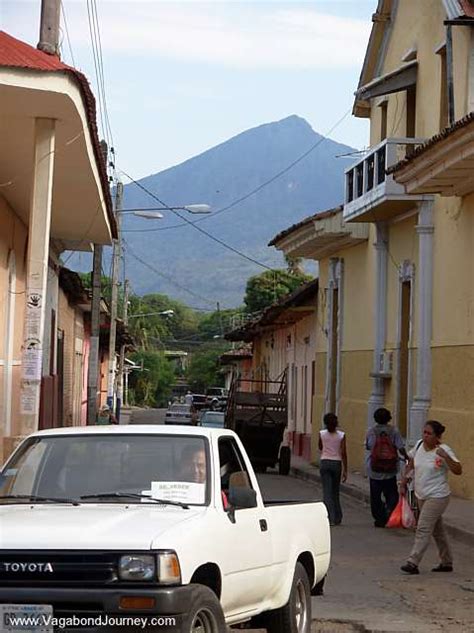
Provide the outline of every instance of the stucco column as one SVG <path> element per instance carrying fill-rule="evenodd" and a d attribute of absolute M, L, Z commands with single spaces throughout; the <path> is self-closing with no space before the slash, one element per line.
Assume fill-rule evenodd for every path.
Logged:
<path fill-rule="evenodd" d="M 21 434 L 25 435 L 35 431 L 38 427 L 45 322 L 46 294 L 50 233 L 55 141 L 55 120 L 38 118 L 35 123 L 34 165 L 33 169 L 29 224 L 25 313 L 25 320 L 22 350 L 21 420 Z"/>
<path fill-rule="evenodd" d="M 418 279 L 417 325 L 418 335 L 415 395 L 410 410 L 410 415 L 408 435 L 410 445 L 414 444 L 421 436 L 423 426 L 427 418 L 427 414 L 431 404 L 431 384 L 432 368 L 431 349 L 432 327 L 433 285 L 433 235 L 434 231 L 433 218 L 433 201 L 427 201 L 420 204 L 416 230 L 418 234 L 419 246 Z"/>
<path fill-rule="evenodd" d="M 376 240 L 374 245 L 376 250 L 376 290 L 374 307 L 375 333 L 373 364 L 372 390 L 368 403 L 368 412 L 367 423 L 368 427 L 373 425 L 373 415 L 375 410 L 383 406 L 385 402 L 385 395 L 384 380 L 376 375 L 380 372 L 380 356 L 385 347 L 386 333 L 387 309 L 387 278 L 388 256 L 388 229 L 385 223 L 378 222 L 376 225 Z"/>

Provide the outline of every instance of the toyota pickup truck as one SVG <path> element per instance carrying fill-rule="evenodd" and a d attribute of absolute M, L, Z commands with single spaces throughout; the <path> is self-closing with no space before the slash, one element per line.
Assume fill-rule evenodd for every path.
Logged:
<path fill-rule="evenodd" d="M 114 426 L 63 428 L 37 432 L 25 439 L 0 471 L 0 631 L 17 631 L 22 618 L 30 618 L 28 631 L 74 630 L 79 631 L 181 631 L 187 633 L 224 633 L 229 626 L 240 623 L 265 628 L 271 633 L 310 633 L 311 594 L 317 594 L 330 562 L 330 532 L 325 504 L 318 502 L 264 502 L 248 456 L 236 434 L 229 430 L 175 426 Z"/>

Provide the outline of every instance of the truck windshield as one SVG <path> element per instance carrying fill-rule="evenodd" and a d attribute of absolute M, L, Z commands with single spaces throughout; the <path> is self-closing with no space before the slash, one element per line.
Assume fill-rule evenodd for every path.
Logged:
<path fill-rule="evenodd" d="M 205 438 L 195 436 L 175 435 L 92 434 L 86 435 L 49 436 L 31 438 L 24 443 L 19 451 L 9 460 L 0 474 L 0 504 L 30 502 L 27 497 L 81 499 L 81 503 L 147 503 L 147 496 L 193 505 L 207 505 L 209 484 L 208 447 Z M 114 497 L 109 494 L 118 492 L 137 494 L 137 498 Z M 88 495 L 101 495 L 105 496 L 83 499 Z"/>

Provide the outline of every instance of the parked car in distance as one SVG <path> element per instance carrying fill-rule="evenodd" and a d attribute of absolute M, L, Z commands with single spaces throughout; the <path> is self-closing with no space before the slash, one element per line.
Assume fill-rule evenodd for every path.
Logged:
<path fill-rule="evenodd" d="M 224 428 L 225 416 L 224 412 L 216 411 L 206 411 L 202 413 L 200 420 L 200 426 L 212 428 Z"/>
<path fill-rule="evenodd" d="M 165 414 L 165 424 L 180 424 L 197 425 L 197 414 L 193 406 L 194 405 L 180 404 L 172 404 L 168 409 Z"/>
<path fill-rule="evenodd" d="M 221 387 L 213 387 L 207 389 L 206 393 L 206 397 L 208 405 L 211 409 L 224 411 L 226 407 L 227 403 L 228 392 L 225 388 Z"/>
<path fill-rule="evenodd" d="M 208 407 L 208 405 L 206 395 L 202 394 L 192 394 L 193 402 L 193 407 L 197 410 L 195 411 L 200 411 Z"/>

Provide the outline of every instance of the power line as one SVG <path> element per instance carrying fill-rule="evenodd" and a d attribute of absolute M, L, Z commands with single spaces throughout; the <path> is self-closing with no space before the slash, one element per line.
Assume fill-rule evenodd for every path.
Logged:
<path fill-rule="evenodd" d="M 131 255 L 135 259 L 141 263 L 144 266 L 159 276 L 165 279 L 182 290 L 190 294 L 196 298 L 209 304 L 214 304 L 215 302 L 203 297 L 191 290 L 183 286 L 173 278 L 163 273 L 156 268 L 151 264 L 144 260 L 134 253 L 129 243 L 125 240 L 122 241 L 127 245 L 127 254 Z"/>
<path fill-rule="evenodd" d="M 102 101 L 102 94 L 100 80 L 100 72 L 98 66 L 98 58 L 96 50 L 96 44 L 95 31 L 93 27 L 93 23 L 91 13 L 90 0 L 86 0 L 86 4 L 88 17 L 89 29 L 92 51 L 94 66 L 95 70 L 96 80 L 98 95 L 99 113 L 101 122 L 102 131 L 104 136 L 107 137 L 107 132 L 104 122 L 103 106 Z M 108 137 L 107 139 L 108 145 L 109 143 Z"/>
<path fill-rule="evenodd" d="M 197 219 L 193 222 L 187 221 L 184 223 L 161 228 L 151 229 L 151 231 L 159 231 L 179 228 L 188 224 L 196 225 L 197 224 L 215 217 L 220 214 L 226 212 L 257 193 L 267 186 L 274 182 L 289 171 L 304 159 L 323 143 L 328 140 L 329 135 L 343 122 L 352 111 L 352 106 L 344 114 L 333 126 L 306 151 L 284 168 L 258 186 L 217 211 L 202 218 Z M 130 230 L 127 232 L 143 232 L 140 230 Z M 125 172 L 121 172 L 129 178 L 130 178 Z"/>
<path fill-rule="evenodd" d="M 228 250 L 253 263 L 267 270 L 272 271 L 273 269 L 266 265 L 240 251 L 222 240 L 216 237 L 207 231 L 196 225 L 196 223 L 191 221 L 184 217 L 177 211 L 165 203 L 152 192 L 134 179 L 124 171 L 121 168 L 120 171 L 132 182 L 148 194 L 166 208 L 171 211 L 186 223 L 194 228 L 201 233 L 205 235 Z"/>
<path fill-rule="evenodd" d="M 104 112 L 105 120 L 109 136 L 112 146 L 114 146 L 114 141 L 108 113 L 108 108 L 105 87 L 105 76 L 103 58 L 103 54 L 101 32 L 96 0 L 91 0 L 91 5 L 94 21 L 95 19 L 96 37 L 96 42 L 98 41 L 97 51 L 98 55 L 99 66 L 101 73 L 101 85 L 104 108 Z"/>
<path fill-rule="evenodd" d="M 65 27 L 66 35 L 69 49 L 72 61 L 73 66 L 76 67 L 76 64 L 74 56 L 70 38 L 67 20 L 64 4 L 61 0 L 60 5 L 60 7 L 62 14 Z"/>

